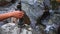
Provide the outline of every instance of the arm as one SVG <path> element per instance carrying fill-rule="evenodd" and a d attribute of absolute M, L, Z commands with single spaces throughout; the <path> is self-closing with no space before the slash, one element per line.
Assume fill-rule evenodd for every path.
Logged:
<path fill-rule="evenodd" d="M 10 13 L 6 13 L 4 14 L 0 14 L 0 21 L 1 21 L 8 18 L 12 17 L 12 14 Z"/>
<path fill-rule="evenodd" d="M 18 18 L 22 18 L 24 13 L 21 11 L 22 12 L 18 11 L 13 11 L 15 12 L 4 13 L 5 14 L 0 14 L 0 21 L 5 20 L 5 19 L 13 17 Z"/>

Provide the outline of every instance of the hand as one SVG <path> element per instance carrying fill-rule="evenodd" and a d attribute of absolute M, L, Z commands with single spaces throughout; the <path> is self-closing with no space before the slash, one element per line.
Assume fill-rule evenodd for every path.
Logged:
<path fill-rule="evenodd" d="M 13 11 L 12 14 L 13 17 L 18 18 L 22 18 L 24 16 L 24 12 L 22 11 Z"/>

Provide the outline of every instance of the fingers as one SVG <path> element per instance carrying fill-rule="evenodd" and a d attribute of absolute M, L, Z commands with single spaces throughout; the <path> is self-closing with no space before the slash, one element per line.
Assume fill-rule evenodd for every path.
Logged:
<path fill-rule="evenodd" d="M 24 12 L 22 11 L 14 11 L 14 17 L 18 18 L 22 18 L 24 16 Z"/>
<path fill-rule="evenodd" d="M 22 14 L 18 16 L 20 17 L 18 18 L 21 18 L 25 15 Z"/>

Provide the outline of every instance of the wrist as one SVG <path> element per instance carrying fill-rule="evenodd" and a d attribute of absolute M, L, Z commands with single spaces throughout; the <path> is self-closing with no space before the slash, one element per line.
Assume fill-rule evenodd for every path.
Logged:
<path fill-rule="evenodd" d="M 13 17 L 13 13 L 11 12 L 10 12 L 6 14 L 10 16 L 8 17 Z"/>

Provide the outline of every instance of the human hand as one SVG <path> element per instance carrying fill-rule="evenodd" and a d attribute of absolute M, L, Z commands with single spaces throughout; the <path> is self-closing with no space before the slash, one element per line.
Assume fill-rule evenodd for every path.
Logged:
<path fill-rule="evenodd" d="M 24 12 L 22 11 L 14 11 L 11 13 L 13 17 L 18 18 L 22 18 L 24 16 Z"/>

